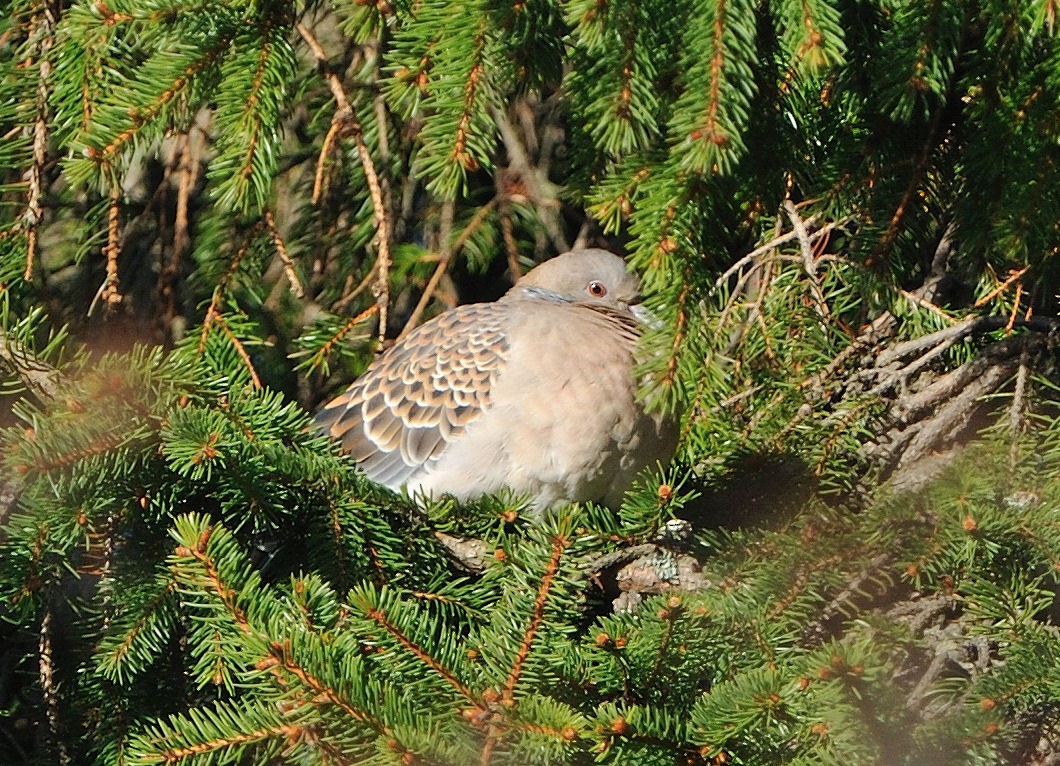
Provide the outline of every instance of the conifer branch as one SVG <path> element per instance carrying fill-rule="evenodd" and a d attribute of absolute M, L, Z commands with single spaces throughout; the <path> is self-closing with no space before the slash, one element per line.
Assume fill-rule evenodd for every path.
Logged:
<path fill-rule="evenodd" d="M 149 603 L 142 609 L 140 617 L 128 628 L 124 632 L 124 636 L 121 642 L 106 654 L 109 664 L 116 667 L 122 664 L 129 655 L 139 637 L 150 627 L 150 617 L 176 589 L 177 582 L 171 579 L 163 590 Z M 112 562 L 113 554 L 113 532 L 108 529 L 108 534 L 104 537 L 103 544 L 106 555 L 105 568 L 109 570 Z M 107 576 L 104 571 L 100 575 Z"/>
<path fill-rule="evenodd" d="M 312 356 L 309 363 L 311 368 L 319 367 L 337 344 L 355 327 L 378 313 L 378 304 L 374 304 L 349 320 L 336 332 L 329 337 Z"/>
<path fill-rule="evenodd" d="M 539 586 L 530 620 L 525 630 L 503 688 L 501 700 L 513 702 L 515 689 L 519 681 L 522 671 L 544 617 L 544 612 L 553 583 L 558 573 L 562 555 L 571 542 L 565 534 L 558 534 L 552 540 L 552 549 L 550 558 L 544 572 Z"/>
<path fill-rule="evenodd" d="M 245 236 L 243 242 L 230 263 L 228 268 L 214 289 L 211 301 L 204 316 L 198 346 L 198 352 L 200 356 L 204 353 L 206 342 L 213 320 L 220 315 L 220 306 L 229 286 L 243 259 L 249 251 L 257 234 L 261 231 L 266 222 L 259 219 Z"/>
<path fill-rule="evenodd" d="M 474 42 L 474 51 L 471 59 L 473 63 L 465 81 L 463 89 L 463 108 L 457 124 L 452 148 L 448 157 L 466 170 L 478 169 L 478 161 L 468 149 L 468 143 L 472 120 L 475 114 L 479 88 L 486 75 L 483 59 L 487 39 L 485 21 L 484 17 L 479 20 L 479 29 Z"/>
<path fill-rule="evenodd" d="M 142 128 L 158 116 L 166 106 L 191 85 L 195 77 L 216 62 L 230 46 L 233 34 L 229 33 L 220 37 L 217 42 L 192 64 L 186 67 L 180 76 L 156 97 L 154 102 L 145 107 L 131 110 L 132 125 L 119 133 L 100 149 L 90 145 L 85 148 L 85 155 L 101 166 L 108 166 L 131 140 L 137 136 Z"/>
<path fill-rule="evenodd" d="M 16 464 L 16 470 L 23 473 L 27 473 L 31 471 L 44 472 L 62 468 L 66 468 L 90 457 L 105 454 L 119 446 L 128 438 L 128 434 L 115 432 L 103 434 L 93 443 L 74 450 L 46 458 L 42 453 L 31 463 L 22 463 Z"/>
<path fill-rule="evenodd" d="M 942 123 L 946 110 L 946 104 L 940 104 L 935 110 L 929 128 L 921 146 L 921 150 L 916 160 L 911 174 L 901 198 L 890 219 L 882 238 L 865 263 L 870 267 L 877 265 L 886 260 L 901 232 L 913 199 L 931 165 L 930 161 L 936 147 L 938 135 L 942 127 Z"/>
<path fill-rule="evenodd" d="M 204 319 L 204 336 L 208 327 L 212 327 L 216 323 L 233 346 L 248 372 L 254 388 L 261 389 L 263 385 L 261 380 L 257 373 L 249 353 L 243 343 L 234 333 L 222 313 L 215 310 Z"/>
<path fill-rule="evenodd" d="M 1030 264 L 1026 264 L 1020 270 L 1012 269 L 1007 278 L 987 294 L 976 300 L 973 306 L 975 308 L 980 308 L 990 302 L 1003 293 L 1015 282 L 1021 279 L 1031 268 Z"/>
<path fill-rule="evenodd" d="M 336 578 L 338 590 L 345 591 L 349 590 L 349 582 L 348 561 L 345 548 L 343 544 L 343 527 L 336 502 L 329 495 L 328 502 L 328 512 L 335 560 L 337 568 Z"/>
<path fill-rule="evenodd" d="M 355 707 L 341 696 L 335 689 L 322 681 L 290 658 L 285 648 L 276 644 L 272 644 L 270 656 L 279 662 L 281 667 L 296 677 L 319 697 L 324 699 L 339 708 L 355 721 L 368 724 L 377 732 L 382 733 L 385 728 L 381 721 L 367 712 Z"/>
<path fill-rule="evenodd" d="M 480 704 L 469 687 L 462 683 L 453 672 L 443 665 L 428 652 L 415 643 L 410 637 L 388 618 L 385 610 L 373 607 L 365 602 L 364 607 L 367 616 L 388 633 L 402 646 L 409 652 L 437 674 L 473 704 L 478 708 Z"/>
<path fill-rule="evenodd" d="M 701 140 L 706 140 L 720 147 L 726 145 L 730 139 L 724 130 L 719 127 L 719 114 L 722 97 L 721 93 L 723 74 L 725 66 L 725 53 L 724 42 L 726 18 L 726 0 L 715 0 L 712 48 L 712 54 L 709 70 L 709 81 L 706 112 L 701 133 L 697 138 Z"/>
<path fill-rule="evenodd" d="M 270 740 L 277 737 L 282 737 L 291 743 L 299 741 L 305 734 L 306 728 L 298 725 L 281 723 L 237 732 L 226 736 L 212 738 L 205 741 L 189 745 L 168 747 L 152 752 L 151 755 L 160 758 L 162 763 L 171 763 L 198 756 L 205 756 L 210 753 L 226 750 L 258 742 Z M 173 738 L 171 734 L 166 740 Z"/>
<path fill-rule="evenodd" d="M 339 708 L 356 721 L 369 724 L 376 732 L 382 732 L 384 727 L 377 717 L 354 706 L 337 691 L 293 659 L 290 655 L 290 641 L 269 641 L 267 659 L 258 662 L 259 668 L 280 667 L 297 678 L 319 698 L 325 699 Z M 268 634 L 262 634 L 251 622 L 247 614 L 236 602 L 237 590 L 226 584 L 213 558 L 207 550 L 213 529 L 207 526 L 193 548 L 182 545 L 175 550 L 178 556 L 194 558 L 199 562 L 213 591 L 217 594 L 236 627 L 245 635 L 267 638 Z"/>

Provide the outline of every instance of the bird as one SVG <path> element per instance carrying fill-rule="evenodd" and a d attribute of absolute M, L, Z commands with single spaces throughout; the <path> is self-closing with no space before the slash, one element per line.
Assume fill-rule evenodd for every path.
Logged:
<path fill-rule="evenodd" d="M 326 403 L 315 416 L 314 426 L 337 441 L 370 480 L 421 499 L 449 495 L 463 502 L 508 490 L 527 499 L 533 513 L 591 500 L 617 510 L 627 489 L 645 467 L 668 463 L 677 445 L 675 417 L 647 411 L 638 399 L 635 354 L 639 336 L 652 317 L 641 304 L 639 281 L 620 256 L 603 249 L 587 248 L 563 253 L 534 267 L 497 301 L 456 306 L 417 327 L 379 356 L 346 390 Z"/>

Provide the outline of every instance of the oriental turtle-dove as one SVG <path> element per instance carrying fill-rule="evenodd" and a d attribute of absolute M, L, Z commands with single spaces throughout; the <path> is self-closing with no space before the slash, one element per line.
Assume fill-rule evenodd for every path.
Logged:
<path fill-rule="evenodd" d="M 600 249 L 586 249 L 563 254 L 532 269 L 497 302 L 457 306 L 417 328 L 386 351 L 346 391 L 326 404 L 316 416 L 316 426 L 338 441 L 369 478 L 388 487 L 431 496 L 450 494 L 463 501 L 507 488 L 529 498 L 538 511 L 588 499 L 616 508 L 637 474 L 647 466 L 670 460 L 677 437 L 673 419 L 645 412 L 638 401 L 633 356 L 645 314 L 639 305 L 639 284 L 620 257 Z"/>

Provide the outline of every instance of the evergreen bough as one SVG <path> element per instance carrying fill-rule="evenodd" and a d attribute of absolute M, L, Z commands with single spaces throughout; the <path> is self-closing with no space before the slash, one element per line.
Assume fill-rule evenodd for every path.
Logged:
<path fill-rule="evenodd" d="M 7 2 L 0 31 L 0 425 L 4 425 L 0 596 L 4 640 L 0 760 L 31 763 L 1047 763 L 1060 749 L 1060 643 L 1055 620 L 1060 551 L 1060 430 L 1056 424 L 1057 250 L 1060 239 L 1060 44 L 1051 0 L 716 2 L 331 3 L 33 2 Z M 500 279 L 577 242 L 623 248 L 642 276 L 659 324 L 645 340 L 644 397 L 684 417 L 678 465 L 639 483 L 618 514 L 588 504 L 529 523 L 516 497 L 421 504 L 371 485 L 308 424 L 308 410 L 366 365 L 377 344 L 459 299 L 498 294 Z M 599 563 L 648 544 L 669 564 L 693 561 L 699 587 L 636 594 L 629 611 L 612 609 L 614 574 Z M 675 551 L 657 539 L 674 516 L 693 520 L 693 536 Z M 481 557 L 459 555 L 469 538 Z"/>

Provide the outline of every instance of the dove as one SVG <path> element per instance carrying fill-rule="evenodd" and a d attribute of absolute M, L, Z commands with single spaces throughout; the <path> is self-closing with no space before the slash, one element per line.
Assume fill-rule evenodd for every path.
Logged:
<path fill-rule="evenodd" d="M 417 327 L 378 357 L 359 378 L 317 412 L 315 426 L 339 442 L 369 479 L 393 489 L 427 497 L 451 495 L 461 502 L 506 490 L 527 498 L 537 511 L 590 500 L 617 509 L 625 492 L 644 468 L 669 461 L 676 446 L 677 429 L 673 417 L 647 412 L 638 399 L 635 354 L 641 331 L 651 317 L 640 305 L 639 281 L 620 257 L 603 249 L 581 249 L 559 255 L 529 270 L 499 301 L 458 306 Z"/>

